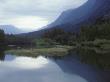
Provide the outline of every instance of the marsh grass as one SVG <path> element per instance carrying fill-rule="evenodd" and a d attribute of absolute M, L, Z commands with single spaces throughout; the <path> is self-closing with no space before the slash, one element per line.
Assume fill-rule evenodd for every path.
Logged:
<path fill-rule="evenodd" d="M 60 47 L 47 48 L 43 48 L 29 49 L 17 49 L 9 50 L 4 53 L 9 54 L 10 54 L 22 56 L 34 56 L 35 57 L 40 55 L 49 56 L 64 56 L 68 54 L 68 50 L 72 47 L 68 46 L 58 46 Z"/>

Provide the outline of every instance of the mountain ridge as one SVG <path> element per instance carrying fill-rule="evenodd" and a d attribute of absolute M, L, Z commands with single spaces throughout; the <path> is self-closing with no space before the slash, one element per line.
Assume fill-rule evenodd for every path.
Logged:
<path fill-rule="evenodd" d="M 80 28 L 80 26 L 88 24 L 94 24 L 97 19 L 98 18 L 102 17 L 108 14 L 109 11 L 110 13 L 110 0 L 88 0 L 87 2 L 78 8 L 74 9 L 71 9 L 63 12 L 59 17 L 59 18 L 52 23 L 48 25 L 47 26 L 46 28 L 38 31 L 27 33 L 29 34 L 25 34 L 25 35 L 36 36 L 42 35 L 44 31 L 45 32 L 46 30 L 50 30 L 56 28 L 61 28 L 67 31 L 71 31 L 78 32 Z"/>
<path fill-rule="evenodd" d="M 12 25 L 0 25 L 0 29 L 3 30 L 4 30 L 5 34 L 19 34 L 23 32 L 21 29 L 19 29 L 16 27 Z"/>
<path fill-rule="evenodd" d="M 106 14 L 106 12 L 107 14 L 109 10 L 110 12 L 110 0 L 88 0 L 85 4 L 80 7 L 76 9 L 64 11 L 61 15 L 56 21 L 49 25 L 48 24 L 48 28 L 52 28 L 58 26 L 65 26 L 65 25 L 70 27 L 70 25 L 74 27 L 74 28 L 82 25 L 89 24 L 93 23 L 97 18 L 102 16 Z"/>

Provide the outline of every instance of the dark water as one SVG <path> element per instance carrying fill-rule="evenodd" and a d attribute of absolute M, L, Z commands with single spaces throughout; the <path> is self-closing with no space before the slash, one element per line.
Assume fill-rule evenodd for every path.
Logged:
<path fill-rule="evenodd" d="M 96 68 L 90 65 L 84 64 L 83 64 L 78 60 L 80 59 L 75 58 L 75 56 L 74 55 L 68 56 L 65 57 L 60 59 L 54 58 L 48 58 L 41 56 L 35 58 L 29 57 L 20 56 L 15 56 L 8 54 L 4 54 L 1 50 L 0 55 L 0 60 L 1 58 L 0 67 L 0 82 L 110 82 L 110 70 L 104 70 Z"/>

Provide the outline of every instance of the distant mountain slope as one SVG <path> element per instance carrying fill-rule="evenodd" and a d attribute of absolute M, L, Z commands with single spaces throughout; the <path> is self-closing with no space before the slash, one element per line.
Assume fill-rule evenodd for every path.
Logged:
<path fill-rule="evenodd" d="M 46 27 L 46 28 L 39 31 L 37 31 L 26 34 L 24 35 L 33 36 L 38 36 L 42 34 L 44 34 L 42 33 L 46 30 L 57 28 L 61 28 L 67 31 L 71 31 L 78 32 L 78 29 L 79 31 L 81 25 L 93 24 L 97 19 L 98 18 L 108 15 L 110 15 L 110 14 L 108 14 L 110 11 L 110 0 L 88 0 L 87 2 L 78 8 L 74 9 L 71 9 L 63 12 L 56 21 Z"/>
<path fill-rule="evenodd" d="M 7 34 L 19 34 L 23 32 L 23 31 L 11 25 L 0 25 L 0 29 L 5 30 L 3 31 Z"/>
<path fill-rule="evenodd" d="M 85 4 L 80 7 L 76 9 L 71 9 L 63 12 L 59 18 L 54 22 L 52 24 L 48 25 L 48 28 L 52 28 L 57 26 L 64 29 L 64 30 L 75 31 L 77 30 L 79 26 L 87 24 L 91 24 L 91 23 L 95 22 L 95 20 L 99 17 L 106 15 L 110 10 L 110 0 L 88 0 Z"/>
<path fill-rule="evenodd" d="M 92 11 L 96 0 L 90 0 L 83 5 L 78 8 L 74 9 L 71 9 L 63 12 L 56 21 L 49 25 L 50 26 L 48 27 L 53 26 L 69 23 L 70 24 L 76 24 L 86 19 L 87 18 L 88 18 Z"/>

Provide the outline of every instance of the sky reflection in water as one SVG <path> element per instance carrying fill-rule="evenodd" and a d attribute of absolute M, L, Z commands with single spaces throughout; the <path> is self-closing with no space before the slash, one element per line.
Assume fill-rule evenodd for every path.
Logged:
<path fill-rule="evenodd" d="M 5 57 L 6 61 L 1 61 L 0 64 L 0 82 L 88 82 L 87 80 L 77 75 L 73 74 L 66 73 L 62 71 L 62 70 L 56 63 L 49 59 L 43 58 L 45 57 L 40 56 L 36 58 L 26 57 L 17 57 L 13 58 L 12 56 L 12 58 L 10 57 L 9 59 L 9 55 Z"/>

